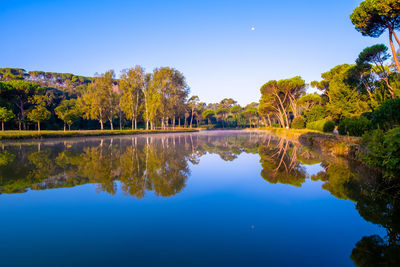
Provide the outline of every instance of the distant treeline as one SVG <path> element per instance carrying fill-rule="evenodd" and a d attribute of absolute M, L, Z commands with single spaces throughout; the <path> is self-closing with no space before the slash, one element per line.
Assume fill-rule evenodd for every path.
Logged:
<path fill-rule="evenodd" d="M 41 124 L 43 129 L 64 129 L 68 128 L 79 129 L 113 129 L 116 123 L 120 128 L 129 127 L 133 129 L 140 127 L 148 129 L 175 127 L 198 127 L 205 123 L 207 128 L 220 127 L 243 127 L 259 125 L 258 112 L 258 103 L 253 103 L 241 108 L 232 98 L 223 99 L 220 103 L 208 104 L 203 102 L 196 96 L 189 97 L 189 87 L 183 74 L 177 70 L 169 67 L 156 68 L 152 73 L 146 73 L 142 67 L 136 66 L 122 72 L 118 79 L 112 70 L 100 75 L 93 77 L 78 76 L 73 74 L 38 71 L 28 71 L 18 68 L 0 68 L 0 120 L 6 129 L 40 129 Z"/>
<path fill-rule="evenodd" d="M 280 117 L 265 116 L 258 103 L 252 103 L 242 108 L 233 98 L 226 98 L 217 103 L 205 104 L 196 96 L 189 97 L 189 88 L 182 73 L 172 68 L 166 67 L 156 69 L 151 73 L 146 73 L 142 67 L 136 66 L 122 72 L 119 78 L 115 78 L 115 74 L 112 70 L 94 77 L 84 77 L 71 74 L 37 71 L 28 71 L 18 68 L 6 68 L 0 69 L 0 120 L 6 123 L 6 128 L 23 130 L 38 128 L 41 122 L 44 129 L 64 129 L 68 126 L 77 129 L 114 128 L 114 124 L 118 124 L 120 128 L 129 127 L 135 130 L 139 126 L 149 129 L 180 126 L 187 127 L 199 126 L 203 125 L 208 128 L 221 127 L 255 127 L 263 125 L 275 125 Z M 305 82 L 298 77 L 296 81 L 300 82 L 298 94 L 303 95 L 306 87 Z M 292 116 L 292 112 L 287 111 L 288 116 Z"/>

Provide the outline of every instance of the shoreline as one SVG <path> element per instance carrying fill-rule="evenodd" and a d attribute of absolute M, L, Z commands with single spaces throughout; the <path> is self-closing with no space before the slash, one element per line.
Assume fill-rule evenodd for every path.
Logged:
<path fill-rule="evenodd" d="M 40 132 L 36 131 L 8 131 L 0 132 L 0 141 L 15 140 L 30 140 L 28 139 L 37 140 L 59 138 L 89 137 L 104 136 L 121 136 L 128 135 L 151 134 L 174 133 L 182 133 L 199 132 L 200 130 L 191 128 L 193 129 L 186 129 L 164 130 L 86 130 L 66 131 L 58 130 L 50 131 L 44 130 Z"/>
<path fill-rule="evenodd" d="M 330 154 L 334 156 L 340 156 L 344 157 L 348 159 L 359 161 L 361 162 L 358 156 L 361 153 L 365 151 L 365 147 L 362 144 L 362 139 L 358 137 L 343 136 L 336 134 L 325 133 L 313 130 L 303 129 L 296 129 L 274 128 L 261 128 L 257 129 L 251 129 L 254 130 L 265 131 L 277 136 L 292 139 L 296 141 L 305 146 L 311 147 L 311 148 L 323 153 Z"/>

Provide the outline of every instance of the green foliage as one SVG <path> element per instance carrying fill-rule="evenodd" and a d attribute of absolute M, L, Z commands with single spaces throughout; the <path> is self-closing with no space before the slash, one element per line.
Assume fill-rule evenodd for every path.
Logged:
<path fill-rule="evenodd" d="M 245 118 L 249 119 L 253 119 L 253 118 L 257 117 L 258 113 L 258 109 L 254 107 L 250 107 L 248 108 L 241 113 L 241 115 Z"/>
<path fill-rule="evenodd" d="M 103 124 L 107 119 L 111 122 L 114 117 L 117 107 L 116 103 L 117 96 L 113 89 L 113 79 L 115 75 L 114 71 L 110 70 L 100 76 L 95 78 L 93 82 L 88 87 L 82 95 L 78 100 L 78 107 L 82 112 L 84 119 L 89 119 L 98 120 L 101 125 L 101 130 L 103 130 Z M 111 127 L 112 129 L 112 122 Z"/>
<path fill-rule="evenodd" d="M 349 118 L 342 120 L 339 124 L 338 128 L 339 134 L 344 135 L 357 136 L 361 136 L 367 131 L 371 129 L 372 127 L 371 121 L 370 121 L 366 118 L 362 117 L 360 118 Z"/>
<path fill-rule="evenodd" d="M 307 123 L 306 128 L 308 129 L 320 131 L 322 132 L 324 128 L 324 126 L 327 121 L 324 119 L 320 120 Z"/>
<path fill-rule="evenodd" d="M 142 104 L 143 100 L 143 91 L 145 87 L 145 73 L 143 68 L 139 66 L 130 69 L 121 75 L 120 81 L 119 85 L 123 93 L 120 100 L 120 105 L 121 109 L 124 113 L 126 118 L 132 121 L 132 129 L 137 129 L 137 121 Z"/>
<path fill-rule="evenodd" d="M 146 74 L 141 66 L 137 66 L 123 72 L 120 79 L 115 79 L 115 72 L 111 70 L 94 78 L 89 78 L 66 73 L 58 73 L 38 71 L 32 71 L 28 73 L 22 69 L 0 69 L 0 79 L 6 81 L 0 81 L 0 106 L 13 107 L 14 112 L 18 115 L 19 129 L 26 129 L 26 111 L 32 109 L 33 105 L 44 104 L 61 119 L 67 124 L 71 124 L 75 118 L 66 103 L 61 104 L 62 100 L 71 100 L 76 101 L 82 118 L 89 120 L 89 122 L 79 121 L 79 128 L 93 128 L 98 126 L 93 121 L 98 121 L 102 130 L 105 122 L 109 122 L 112 130 L 114 121 L 118 116 L 121 130 L 126 119 L 132 121 L 132 128 L 137 128 L 140 121 L 145 123 L 147 129 L 149 125 L 154 129 L 160 125 L 167 126 L 177 121 L 181 123 L 183 118 L 185 127 L 191 114 L 191 126 L 194 118 L 199 122 L 199 115 L 202 110 L 197 108 L 198 100 L 187 101 L 189 90 L 184 75 L 175 69 L 167 67 L 157 68 L 151 73 Z M 58 121 L 51 115 L 51 121 L 46 123 L 46 128 L 61 128 Z M 233 103 L 233 99 L 225 99 L 224 103 Z"/>
<path fill-rule="evenodd" d="M 208 109 L 206 110 L 202 113 L 203 119 L 207 119 L 209 123 L 207 124 L 211 124 L 211 119 L 215 116 L 215 112 L 213 111 L 214 110 Z"/>
<path fill-rule="evenodd" d="M 367 102 L 367 97 L 358 93 L 357 87 L 358 85 L 357 77 L 354 76 L 354 71 L 355 65 L 349 65 L 345 64 L 336 67 L 330 71 L 331 78 L 329 85 L 329 90 L 328 94 L 329 98 L 329 102 L 327 104 L 327 110 L 334 120 L 339 120 L 350 117 L 359 116 L 366 111 L 370 111 Z"/>
<path fill-rule="evenodd" d="M 356 61 L 357 65 L 354 69 L 356 74 L 357 70 L 358 71 L 362 81 L 368 92 L 372 101 L 377 101 L 373 97 L 371 91 L 376 91 L 376 87 L 377 83 L 371 83 L 372 77 L 375 76 L 379 77 L 384 84 L 385 90 L 389 92 L 392 98 L 396 97 L 395 96 L 395 89 L 390 85 L 389 80 L 389 74 L 390 72 L 389 67 L 385 66 L 385 61 L 390 58 L 390 55 L 387 53 L 388 49 L 384 44 L 378 44 L 370 47 L 365 48 L 360 54 Z M 369 76 L 369 80 L 364 78 L 364 76 Z"/>
<path fill-rule="evenodd" d="M 8 100 L 6 101 L 9 106 L 13 105 L 18 112 L 18 118 L 19 122 L 24 122 L 26 118 L 25 110 L 29 108 L 33 99 L 38 99 L 44 96 L 44 89 L 40 86 L 34 83 L 21 80 L 9 80 L 11 81 L 1 82 L 0 80 L 0 99 Z"/>
<path fill-rule="evenodd" d="M 364 155 L 363 160 L 370 165 L 376 167 L 382 168 L 385 172 L 385 176 L 391 178 L 400 177 L 400 126 L 385 133 L 380 129 L 374 130 L 370 132 L 363 135 L 363 140 L 366 145 L 369 151 Z"/>
<path fill-rule="evenodd" d="M 23 69 L 17 68 L 0 68 L 0 80 L 6 80 L 4 81 L 15 80 L 23 80 L 25 77 L 25 72 L 27 72 Z"/>
<path fill-rule="evenodd" d="M 242 111 L 242 107 L 239 105 L 234 105 L 230 110 L 231 113 L 233 114 L 237 114 L 241 112 Z"/>
<path fill-rule="evenodd" d="M 307 123 L 316 121 L 321 120 L 326 117 L 327 113 L 326 114 L 326 109 L 321 105 L 316 105 L 304 114 L 304 115 L 306 119 Z"/>
<path fill-rule="evenodd" d="M 323 132 L 332 133 L 335 128 L 335 125 L 334 121 L 330 120 L 328 121 L 326 121 L 323 127 Z"/>
<path fill-rule="evenodd" d="M 298 99 L 298 105 L 299 105 L 306 111 L 304 112 L 308 112 L 314 107 L 322 103 L 322 98 L 320 94 L 315 93 L 313 94 L 307 94 L 303 96 Z"/>
<path fill-rule="evenodd" d="M 298 129 L 304 129 L 306 124 L 306 120 L 303 116 L 299 116 L 295 118 L 294 118 L 291 125 L 291 128 Z"/>
<path fill-rule="evenodd" d="M 55 112 L 57 116 L 67 124 L 70 126 L 75 121 L 79 118 L 81 114 L 80 113 L 78 108 L 76 104 L 76 100 L 72 99 L 68 100 L 63 100 L 59 106 L 55 108 Z"/>
<path fill-rule="evenodd" d="M 400 98 L 394 98 L 396 99 L 391 99 L 387 100 L 376 110 L 372 113 L 372 116 L 371 121 L 373 125 L 376 128 L 380 127 L 379 128 L 384 130 L 388 130 L 392 128 L 400 125 Z"/>
<path fill-rule="evenodd" d="M 358 59 L 356 61 L 357 64 L 361 64 L 365 63 L 374 64 L 377 62 L 383 62 L 390 58 L 390 55 L 387 53 L 388 49 L 385 44 L 379 44 L 369 47 L 365 48 L 359 55 Z"/>
<path fill-rule="evenodd" d="M 28 113 L 28 119 L 34 122 L 41 122 L 49 119 L 51 114 L 50 113 L 45 106 L 41 105 L 38 105 Z"/>
<path fill-rule="evenodd" d="M 218 115 L 224 116 L 229 113 L 229 109 L 227 108 L 219 108 L 216 112 L 217 116 Z"/>
<path fill-rule="evenodd" d="M 0 80 L 10 81 L 13 80 L 24 80 L 33 82 L 45 87 L 51 87 L 60 89 L 66 92 L 71 92 L 76 93 L 76 89 L 88 84 L 91 80 L 91 78 L 80 76 L 74 75 L 70 73 L 59 73 L 39 71 L 30 71 L 27 73 L 24 69 L 14 68 L 0 68 Z"/>
<path fill-rule="evenodd" d="M 376 38 L 383 34 L 383 33 L 388 27 L 388 25 L 392 25 L 396 28 L 399 27 L 399 21 L 398 17 L 400 12 L 400 3 L 396 0 L 365 0 L 354 10 L 350 17 L 357 31 L 361 32 L 364 36 L 368 36 Z"/>
<path fill-rule="evenodd" d="M 363 237 L 356 245 L 351 254 L 351 258 L 356 266 L 399 266 L 400 259 L 399 254 L 400 256 L 399 245 L 395 244 L 391 245 L 386 244 L 384 239 L 377 235 Z M 378 212 L 374 210 L 375 213 Z"/>
<path fill-rule="evenodd" d="M 0 166 L 6 166 L 13 162 L 15 158 L 15 155 L 7 151 L 3 151 L 5 152 L 0 152 Z"/>
<path fill-rule="evenodd" d="M 300 113 L 300 105 L 297 100 L 305 94 L 306 86 L 305 81 L 299 76 L 288 79 L 283 79 L 278 81 L 272 80 L 263 85 L 260 90 L 261 94 L 260 104 L 258 108 L 258 112 L 260 112 L 261 116 L 269 118 L 272 114 L 276 117 L 280 124 L 284 128 L 289 126 L 289 122 L 290 120 L 288 115 L 291 111 L 296 118 Z"/>
<path fill-rule="evenodd" d="M 15 118 L 15 117 L 14 113 L 10 110 L 4 107 L 0 107 L 0 121 L 3 122 L 7 122 Z"/>
<path fill-rule="evenodd" d="M 357 31 L 363 34 L 362 35 L 376 38 L 379 37 L 387 30 L 389 31 L 389 38 L 392 48 L 392 56 L 396 57 L 396 53 L 393 44 L 393 36 L 396 30 L 400 29 L 400 2 L 397 0 L 363 0 L 357 8 L 356 7 L 350 17 Z M 395 58 L 396 64 L 399 72 L 400 70 L 400 66 L 397 60 L 397 58 Z"/>

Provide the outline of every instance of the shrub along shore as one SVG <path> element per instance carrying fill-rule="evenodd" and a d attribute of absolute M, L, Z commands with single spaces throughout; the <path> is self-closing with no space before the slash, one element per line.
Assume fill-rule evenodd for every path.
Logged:
<path fill-rule="evenodd" d="M 53 138 L 78 137 L 104 136 L 128 135 L 147 134 L 175 133 L 197 132 L 197 129 L 185 129 L 179 128 L 181 129 L 161 130 L 90 130 L 68 131 L 12 131 L 6 131 L 0 132 L 0 140 L 32 139 Z"/>

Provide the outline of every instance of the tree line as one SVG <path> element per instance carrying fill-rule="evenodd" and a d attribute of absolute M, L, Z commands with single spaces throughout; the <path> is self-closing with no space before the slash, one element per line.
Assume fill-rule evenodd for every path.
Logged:
<path fill-rule="evenodd" d="M 258 104 L 254 102 L 242 108 L 233 98 L 227 98 L 217 103 L 208 104 L 201 102 L 198 96 L 189 97 L 190 89 L 183 74 L 179 71 L 170 67 L 157 68 L 151 73 L 146 73 L 143 67 L 137 66 L 123 71 L 118 79 L 115 72 L 111 70 L 93 77 L 86 77 L 69 74 L 38 71 L 27 71 L 17 68 L 6 68 L 0 69 L 0 119 L 3 131 L 6 123 L 10 129 L 28 130 L 36 122 L 36 129 L 40 130 L 42 123 L 46 129 L 71 129 L 71 125 L 76 129 L 93 129 L 99 126 L 102 131 L 106 128 L 113 130 L 116 123 L 121 130 L 129 125 L 132 130 L 140 128 L 149 129 L 174 127 L 198 127 L 202 126 L 207 128 L 220 127 L 254 127 L 258 125 Z"/>

